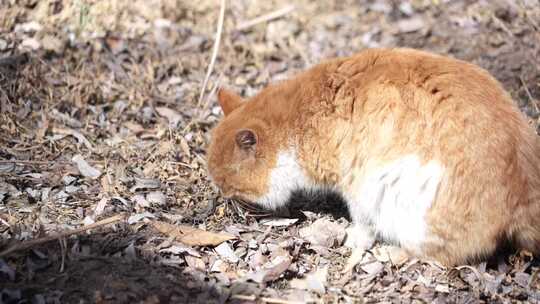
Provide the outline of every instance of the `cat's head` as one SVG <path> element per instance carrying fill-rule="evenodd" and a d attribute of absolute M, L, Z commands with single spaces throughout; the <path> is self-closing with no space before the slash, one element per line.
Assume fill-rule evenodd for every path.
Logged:
<path fill-rule="evenodd" d="M 255 100 L 244 100 L 239 96 L 232 92 L 221 88 L 218 92 L 218 100 L 225 116 L 213 130 L 210 144 L 207 151 L 208 173 L 213 182 L 218 186 L 225 197 L 239 199 L 249 202 L 267 206 L 271 208 L 276 207 L 277 202 L 269 202 L 267 198 L 270 192 L 269 181 L 272 169 L 276 166 L 277 155 L 279 147 L 281 146 L 279 136 L 281 132 L 275 128 L 268 118 L 264 104 Z M 259 95 L 251 99 L 264 98 Z"/>

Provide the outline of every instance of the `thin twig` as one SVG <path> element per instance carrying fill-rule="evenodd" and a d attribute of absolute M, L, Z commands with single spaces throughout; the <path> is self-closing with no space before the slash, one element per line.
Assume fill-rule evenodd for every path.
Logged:
<path fill-rule="evenodd" d="M 522 76 L 519 77 L 523 87 L 530 101 L 534 107 L 536 112 L 539 113 L 540 113 L 540 109 L 535 98 L 534 98 L 529 90 L 527 85 Z"/>
<path fill-rule="evenodd" d="M 0 217 L 0 223 L 8 227 L 11 227 L 11 225 L 6 221 Z"/>
<path fill-rule="evenodd" d="M 13 163 L 31 165 L 43 165 L 64 164 L 73 164 L 73 162 L 71 161 L 60 161 L 62 160 L 54 161 L 48 161 L 28 160 L 0 160 L 0 164 L 9 163 Z M 103 161 L 97 161 L 89 160 L 86 162 L 94 164 L 102 164 L 105 162 Z"/>
<path fill-rule="evenodd" d="M 174 165 L 178 165 L 186 168 L 193 169 L 192 166 L 186 163 L 178 161 L 167 161 L 167 163 Z"/>
<path fill-rule="evenodd" d="M 250 216 L 255 217 L 263 217 L 268 216 L 272 214 L 271 212 L 268 212 L 263 209 L 259 208 L 255 205 L 251 203 L 240 200 L 230 200 L 230 201 L 233 205 L 234 206 L 241 209 L 242 210 L 247 212 Z"/>
<path fill-rule="evenodd" d="M 510 29 L 505 25 L 505 23 L 496 16 L 494 15 L 496 14 L 492 14 L 492 18 L 499 27 L 511 37 L 514 37 L 514 35 Z"/>
<path fill-rule="evenodd" d="M 206 91 L 207 84 L 211 74 L 218 54 L 221 37 L 224 21 L 226 2 L 226 0 L 221 0 L 221 6 L 219 18 L 217 26 L 213 51 L 211 59 L 200 93 L 198 101 L 198 107 L 200 107 L 202 101 L 204 96 L 204 92 Z"/>
<path fill-rule="evenodd" d="M 62 239 L 58 239 L 60 247 L 61 253 L 61 262 L 59 272 L 62 273 L 64 272 L 65 268 L 65 262 L 67 254 L 67 244 L 65 238 L 60 238 Z"/>
<path fill-rule="evenodd" d="M 537 23 L 530 15 L 530 10 L 524 2 L 525 1 L 518 1 L 518 4 L 521 10 L 521 12 L 525 17 L 530 24 L 531 24 L 534 29 L 539 30 L 540 28 L 540 24 Z"/>
<path fill-rule="evenodd" d="M 204 104 L 202 108 L 202 111 L 200 111 L 199 119 L 203 119 L 202 113 L 205 113 L 206 111 L 209 107 L 210 101 L 210 97 L 215 95 L 220 86 L 221 81 L 223 74 L 220 73 L 220 74 L 217 79 L 217 80 L 214 85 L 210 90 L 210 93 L 206 96 Z"/>
<path fill-rule="evenodd" d="M 236 30 L 241 31 L 245 30 L 258 24 L 261 23 L 267 22 L 281 17 L 291 12 L 295 9 L 295 5 L 289 5 L 280 9 L 264 15 L 255 18 L 245 22 L 243 22 L 237 25 Z"/>
<path fill-rule="evenodd" d="M 1 252 L 0 253 L 0 258 L 17 251 L 28 249 L 34 246 L 38 245 L 54 240 L 63 238 L 86 231 L 92 229 L 110 224 L 115 223 L 122 220 L 126 217 L 124 214 L 119 214 L 97 222 L 92 224 L 75 229 L 58 233 L 40 238 L 23 242 L 15 245 Z"/>
<path fill-rule="evenodd" d="M 49 165 L 61 163 L 60 164 L 66 163 L 71 163 L 73 162 L 63 161 L 45 161 L 27 160 L 0 160 L 0 164 L 9 163 L 25 164 L 32 165 Z"/>
<path fill-rule="evenodd" d="M 233 295 L 232 294 L 231 299 L 236 299 L 240 300 L 253 301 L 259 300 L 263 303 L 284 304 L 303 304 L 307 302 L 301 302 L 293 300 L 282 299 L 276 298 L 262 297 L 258 297 L 254 295 L 242 295 L 236 294 L 238 295 Z"/>
<path fill-rule="evenodd" d="M 304 66 L 307 67 L 308 67 L 312 64 L 311 63 L 308 56 L 301 46 L 297 43 L 295 39 L 291 37 L 289 40 L 289 44 L 296 50 L 304 62 Z"/>

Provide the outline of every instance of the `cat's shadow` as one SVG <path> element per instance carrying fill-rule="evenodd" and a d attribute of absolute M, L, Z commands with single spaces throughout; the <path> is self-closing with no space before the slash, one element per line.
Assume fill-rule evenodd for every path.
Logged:
<path fill-rule="evenodd" d="M 301 211 L 306 211 L 323 214 L 327 214 L 331 216 L 335 219 L 344 218 L 350 222 L 351 220 L 350 214 L 347 206 L 342 196 L 336 192 L 328 191 L 304 192 L 306 191 L 295 191 L 287 203 L 284 208 L 277 210 L 277 215 L 281 216 L 299 218 L 302 220 L 306 218 L 305 214 Z"/>

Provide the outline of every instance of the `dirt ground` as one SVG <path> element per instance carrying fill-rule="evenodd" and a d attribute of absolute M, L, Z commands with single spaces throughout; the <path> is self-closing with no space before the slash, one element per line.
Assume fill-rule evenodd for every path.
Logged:
<path fill-rule="evenodd" d="M 460 1 L 430 0 L 407 1 L 365 0 L 326 1 L 246 0 L 227 1 L 221 42 L 217 59 L 203 98 L 199 96 L 210 60 L 220 11 L 220 1 L 130 0 L 105 1 L 93 0 L 0 0 L 0 251 L 31 240 L 97 223 L 98 227 L 6 254 L 0 253 L 0 303 L 434 303 L 540 303 L 540 261 L 526 252 L 506 251 L 490 262 L 447 269 L 429 261 L 412 260 L 398 263 L 388 259 L 384 243 L 357 259 L 355 268 L 345 269 L 352 250 L 342 246 L 349 220 L 343 205 L 336 197 L 295 198 L 290 208 L 274 214 L 222 199 L 210 184 L 205 171 L 205 150 L 210 130 L 222 115 L 216 104 L 215 89 L 223 85 L 249 97 L 263 87 L 330 57 L 347 55 L 369 47 L 405 46 L 424 49 L 470 61 L 487 69 L 502 82 L 540 133 L 540 2 L 536 0 Z M 182 225 L 235 238 L 211 245 L 197 245 L 203 238 L 187 241 L 177 234 L 157 229 L 153 223 Z M 120 213 L 126 219 L 107 225 L 99 223 Z"/>

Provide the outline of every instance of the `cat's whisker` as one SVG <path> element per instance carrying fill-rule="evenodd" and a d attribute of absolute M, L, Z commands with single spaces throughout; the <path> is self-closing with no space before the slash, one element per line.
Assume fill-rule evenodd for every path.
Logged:
<path fill-rule="evenodd" d="M 231 199 L 230 202 L 236 207 L 238 212 L 243 211 L 244 211 L 248 212 L 241 217 L 245 217 L 244 218 L 249 216 L 254 217 L 263 217 L 271 215 L 271 213 L 264 210 L 258 207 L 258 206 L 243 200 L 237 199 Z"/>

